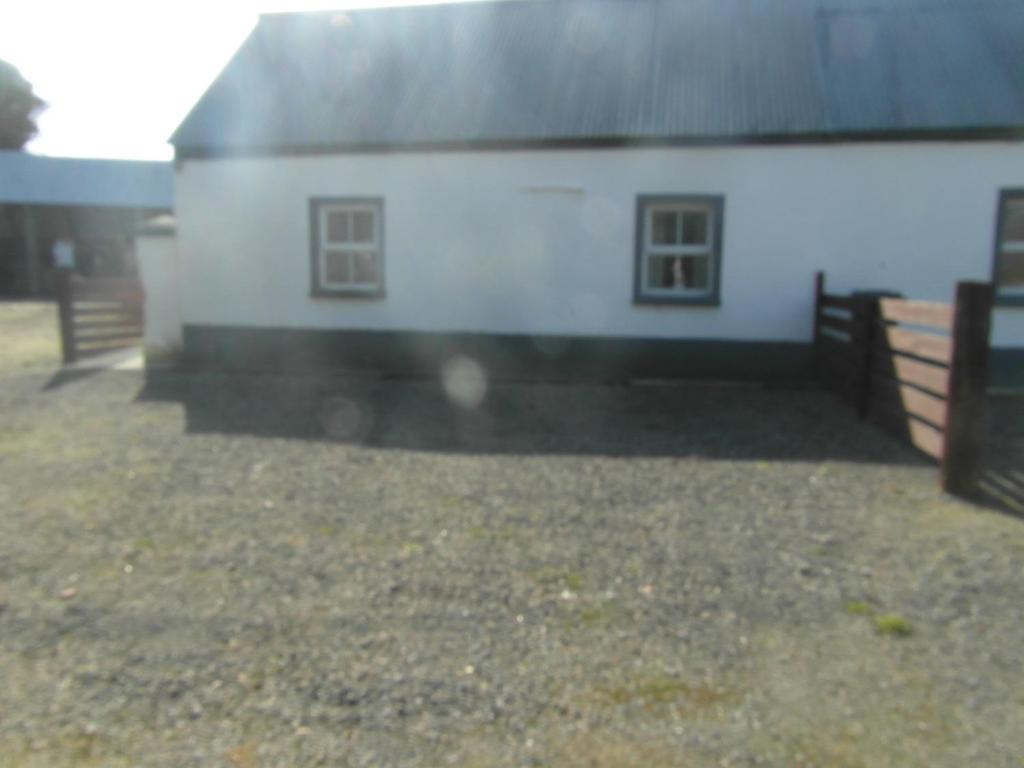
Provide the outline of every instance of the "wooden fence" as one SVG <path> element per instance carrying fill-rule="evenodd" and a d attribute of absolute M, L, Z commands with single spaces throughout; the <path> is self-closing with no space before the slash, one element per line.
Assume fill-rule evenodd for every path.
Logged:
<path fill-rule="evenodd" d="M 144 297 L 141 285 L 136 278 L 86 278 L 76 275 L 70 269 L 58 269 L 56 283 L 59 312 L 63 359 L 65 363 L 73 363 L 85 357 L 141 344 L 143 332 L 143 315 Z"/>
<path fill-rule="evenodd" d="M 816 365 L 822 381 L 856 408 L 858 415 L 899 435 L 940 463 L 942 488 L 950 493 L 967 494 L 974 489 L 984 431 L 984 410 L 992 288 L 986 283 L 958 282 L 954 304 L 948 304 L 869 296 L 839 296 L 825 293 L 823 272 L 816 275 L 814 339 Z"/>

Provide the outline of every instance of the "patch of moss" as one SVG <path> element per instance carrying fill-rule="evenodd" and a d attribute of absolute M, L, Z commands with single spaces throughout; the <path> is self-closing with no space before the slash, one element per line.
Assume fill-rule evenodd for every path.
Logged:
<path fill-rule="evenodd" d="M 890 613 L 878 615 L 874 618 L 873 622 L 876 632 L 882 635 L 900 637 L 905 637 L 912 634 L 912 628 L 909 622 L 903 617 L 898 614 Z"/>
<path fill-rule="evenodd" d="M 634 680 L 618 685 L 598 689 L 599 698 L 616 707 L 636 702 L 649 712 L 665 711 L 672 707 L 678 715 L 685 717 L 697 715 L 717 704 L 725 702 L 733 698 L 733 694 L 725 689 L 711 686 L 705 683 L 691 684 L 670 675 L 655 673 L 641 676 Z"/>

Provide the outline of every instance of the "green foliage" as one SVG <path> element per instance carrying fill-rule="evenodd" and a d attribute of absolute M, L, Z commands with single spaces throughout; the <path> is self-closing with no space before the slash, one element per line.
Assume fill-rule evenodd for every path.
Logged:
<path fill-rule="evenodd" d="M 849 615 L 870 617 L 875 630 L 878 634 L 896 637 L 905 637 L 912 634 L 912 628 L 909 622 L 899 614 L 891 613 L 875 614 L 874 608 L 868 603 L 864 601 L 852 601 L 846 604 L 846 611 Z"/>
<path fill-rule="evenodd" d="M 875 617 L 873 622 L 875 629 L 879 634 L 891 636 L 902 637 L 908 636 L 913 632 L 910 624 L 906 619 L 899 615 L 890 613 L 891 614 L 883 614 Z"/>
<path fill-rule="evenodd" d="M 31 85 L 14 66 L 0 59 L 0 149 L 8 149 L 21 150 L 38 132 L 36 115 L 46 107 L 46 103 L 35 94 Z"/>
<path fill-rule="evenodd" d="M 721 703 L 729 702 L 735 697 L 732 692 L 703 683 L 690 684 L 670 675 L 659 673 L 640 674 L 615 686 L 605 686 L 597 689 L 598 699 L 615 706 L 638 704 L 651 713 L 670 707 L 678 716 L 693 717 Z"/>

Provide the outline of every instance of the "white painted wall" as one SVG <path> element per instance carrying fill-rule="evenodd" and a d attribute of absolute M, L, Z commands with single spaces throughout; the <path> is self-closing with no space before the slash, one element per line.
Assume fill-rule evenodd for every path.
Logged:
<path fill-rule="evenodd" d="M 180 349 L 182 342 L 182 318 L 178 255 L 174 233 L 153 235 L 140 234 L 135 239 L 136 258 L 146 297 L 145 312 L 144 346 L 148 354 L 159 356 L 169 355 Z"/>
<path fill-rule="evenodd" d="M 316 157 L 186 161 L 177 173 L 175 188 L 183 285 L 183 316 L 185 323 L 257 326 L 802 341 L 810 338 L 814 271 L 826 269 L 830 291 L 873 288 L 895 289 L 917 299 L 950 300 L 957 279 L 990 279 L 998 189 L 1024 186 L 1024 143 L 853 144 L 829 146 L 374 154 Z M 720 307 L 654 307 L 633 305 L 635 199 L 641 193 L 725 194 L 722 300 Z M 384 196 L 387 298 L 379 301 L 310 298 L 309 201 L 310 196 Z M 1024 346 L 1024 309 L 999 309 L 995 315 L 994 344 Z M 536 190 L 543 187 L 578 188 L 578 193 Z"/>

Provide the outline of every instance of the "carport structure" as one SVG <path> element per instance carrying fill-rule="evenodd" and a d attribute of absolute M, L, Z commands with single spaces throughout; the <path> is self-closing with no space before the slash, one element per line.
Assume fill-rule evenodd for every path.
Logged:
<path fill-rule="evenodd" d="M 0 151 L 0 294 L 22 297 L 48 295 L 54 291 L 51 250 L 56 239 L 67 238 L 74 242 L 76 271 L 85 276 L 109 276 L 135 273 L 132 238 L 138 224 L 151 216 L 169 211 L 173 206 L 172 170 L 168 162 L 46 157 L 11 151 Z"/>

